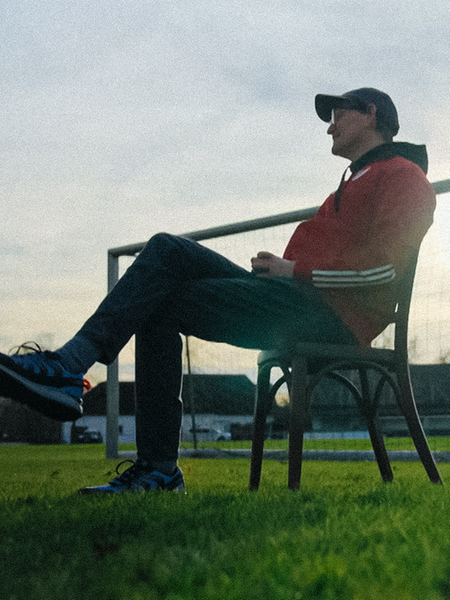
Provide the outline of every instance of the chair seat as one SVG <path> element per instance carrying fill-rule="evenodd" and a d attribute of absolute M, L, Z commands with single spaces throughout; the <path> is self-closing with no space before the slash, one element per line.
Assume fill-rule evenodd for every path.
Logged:
<path fill-rule="evenodd" d="M 305 342 L 298 342 L 294 348 L 289 350 L 283 349 L 276 349 L 266 350 L 259 353 L 257 361 L 258 365 L 270 361 L 282 361 L 288 363 L 292 360 L 292 355 L 297 355 L 304 356 L 307 360 L 312 360 L 316 359 L 321 362 L 327 362 L 338 360 L 358 363 L 365 362 L 375 362 L 383 365 L 387 367 L 394 364 L 398 360 L 398 356 L 395 351 L 390 349 L 366 347 L 347 344 L 341 344 Z"/>

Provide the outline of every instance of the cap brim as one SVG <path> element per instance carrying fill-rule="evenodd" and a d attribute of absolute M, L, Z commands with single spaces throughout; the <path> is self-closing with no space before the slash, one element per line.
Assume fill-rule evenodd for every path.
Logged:
<path fill-rule="evenodd" d="M 331 118 L 331 113 L 332 109 L 339 108 L 346 108 L 351 102 L 350 98 L 343 96 L 334 96 L 330 95 L 318 94 L 315 98 L 315 108 L 319 118 L 325 122 L 330 122 Z"/>

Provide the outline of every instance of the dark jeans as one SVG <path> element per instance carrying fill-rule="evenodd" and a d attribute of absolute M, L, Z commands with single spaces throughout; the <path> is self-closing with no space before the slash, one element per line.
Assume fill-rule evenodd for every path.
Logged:
<path fill-rule="evenodd" d="M 192 335 L 205 340 L 227 343 L 244 348 L 268 349 L 299 340 L 357 343 L 353 335 L 320 296 L 310 282 L 285 278 L 269 279 L 256 276 L 196 242 L 167 234 L 154 236 L 79 333 L 98 348 L 100 362 L 111 363 L 132 335 L 136 334 L 136 428 L 138 456 L 152 460 L 173 460 L 177 458 L 181 420 L 181 334 Z"/>

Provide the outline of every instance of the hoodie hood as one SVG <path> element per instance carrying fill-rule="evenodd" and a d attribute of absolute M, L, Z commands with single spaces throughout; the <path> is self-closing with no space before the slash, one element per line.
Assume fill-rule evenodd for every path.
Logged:
<path fill-rule="evenodd" d="M 377 146 L 366 153 L 348 167 L 353 174 L 357 172 L 369 164 L 380 161 L 388 160 L 396 156 L 400 156 L 411 161 L 420 167 L 426 175 L 428 167 L 428 160 L 427 151 L 425 145 L 417 145 L 406 142 L 390 142 Z M 343 175 L 338 189 L 335 194 L 335 207 L 337 213 L 339 210 L 342 187 L 347 169 Z"/>
<path fill-rule="evenodd" d="M 417 164 L 426 174 L 428 169 L 428 160 L 427 151 L 425 145 L 417 145 L 406 142 L 389 142 L 375 147 L 362 156 L 350 165 L 351 172 L 355 173 L 364 167 L 371 163 L 390 159 L 396 156 L 400 156 Z"/>

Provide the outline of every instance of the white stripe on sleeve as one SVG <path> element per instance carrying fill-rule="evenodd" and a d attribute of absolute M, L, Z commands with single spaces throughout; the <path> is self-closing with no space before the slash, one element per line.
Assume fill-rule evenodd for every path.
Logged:
<path fill-rule="evenodd" d="M 393 280 L 396 276 L 395 269 L 391 263 L 378 268 L 361 271 L 351 271 L 353 270 L 337 271 L 312 270 L 312 279 L 313 283 L 316 287 L 329 288 L 343 288 L 368 286 L 385 284 Z"/>

